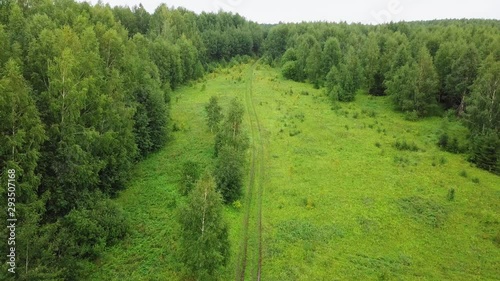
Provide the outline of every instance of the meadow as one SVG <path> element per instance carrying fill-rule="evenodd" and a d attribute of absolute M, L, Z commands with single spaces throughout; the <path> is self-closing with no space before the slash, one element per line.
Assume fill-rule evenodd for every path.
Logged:
<path fill-rule="evenodd" d="M 108 249 L 94 265 L 88 280 L 184 280 L 185 274 L 177 258 L 179 230 L 176 218 L 177 207 L 184 199 L 178 193 L 181 165 L 188 160 L 199 162 L 209 170 L 213 162 L 213 137 L 205 123 L 204 106 L 212 95 L 218 96 L 224 109 L 234 96 L 246 105 L 245 128 L 251 140 L 247 155 L 246 195 L 238 203 L 225 207 L 225 215 L 230 224 L 231 258 L 220 280 L 243 279 L 252 280 L 259 276 L 264 280 L 500 280 L 500 177 L 471 166 L 463 154 L 452 154 L 440 150 L 436 144 L 444 127 L 463 137 L 464 128 L 452 118 L 431 117 L 416 121 L 405 120 L 405 115 L 395 111 L 389 97 L 375 97 L 359 91 L 354 102 L 333 104 L 321 89 L 315 89 L 310 85 L 284 80 L 276 69 L 258 63 L 237 65 L 228 69 L 218 69 L 200 81 L 175 91 L 171 97 L 170 125 L 174 128 L 167 146 L 134 167 L 133 179 L 116 200 L 130 219 L 131 232 L 123 241 Z"/>

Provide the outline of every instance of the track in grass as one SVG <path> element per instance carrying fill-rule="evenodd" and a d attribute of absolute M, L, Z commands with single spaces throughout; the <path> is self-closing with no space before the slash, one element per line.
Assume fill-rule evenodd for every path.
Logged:
<path fill-rule="evenodd" d="M 240 280 L 251 279 L 260 280 L 262 260 L 262 201 L 263 189 L 264 167 L 264 145 L 262 137 L 262 129 L 254 106 L 252 85 L 253 79 L 253 72 L 257 62 L 250 67 L 246 78 L 247 88 L 245 94 L 245 105 L 250 126 L 251 136 L 251 158 L 250 171 L 245 204 L 245 213 L 243 221 L 243 231 L 241 239 L 240 250 L 236 271 L 236 280 Z"/>

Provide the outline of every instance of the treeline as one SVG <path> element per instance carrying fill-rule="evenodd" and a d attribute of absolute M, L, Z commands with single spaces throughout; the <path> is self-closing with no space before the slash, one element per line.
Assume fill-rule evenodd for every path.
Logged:
<path fill-rule="evenodd" d="M 212 96 L 205 107 L 207 127 L 214 135 L 214 164 L 202 168 L 199 163 L 188 161 L 183 164 L 179 191 L 188 200 L 178 208 L 178 219 L 181 229 L 179 259 L 183 262 L 186 272 L 182 273 L 189 279 L 193 278 L 197 280 L 218 280 L 221 272 L 229 261 L 230 246 L 228 234 L 228 225 L 222 214 L 223 203 L 238 205 L 243 192 L 243 184 L 245 157 L 245 152 L 248 147 L 248 138 L 242 129 L 244 110 L 240 102 L 234 98 L 224 114 L 217 97 Z"/>
<path fill-rule="evenodd" d="M 16 241 L 16 267 L 14 277 L 18 280 L 78 280 L 90 262 L 99 256 L 103 249 L 128 234 L 127 218 L 110 199 L 126 184 L 130 170 L 134 163 L 164 146 L 169 137 L 168 95 L 173 89 L 202 77 L 206 71 L 237 56 L 255 56 L 260 54 L 263 32 L 259 26 L 231 13 L 205 14 L 198 15 L 182 9 L 171 9 L 162 4 L 151 15 L 141 7 L 111 7 L 100 4 L 93 6 L 68 0 L 11 1 L 0 1 L 0 167 L 2 183 L 7 183 L 8 170 L 16 170 Z M 13 277 L 4 262 L 0 275 L 1 280 Z M 0 252 L 4 258 L 10 253 L 4 245 Z M 0 197 L 6 200 L 8 191 L 2 187 Z M 4 238 L 9 234 L 4 226 L 1 232 Z M 6 213 L 2 211 L 1 220 L 6 222 Z"/>
<path fill-rule="evenodd" d="M 406 118 L 413 120 L 423 117 L 442 114 L 443 110 L 451 111 L 463 121 L 470 131 L 470 142 L 465 149 L 470 155 L 469 159 L 479 167 L 496 173 L 500 173 L 500 22 L 492 20 L 448 20 L 427 22 L 395 23 L 373 26 L 354 24 L 309 23 L 278 25 L 271 29 L 264 43 L 265 57 L 269 63 L 280 67 L 284 77 L 292 80 L 312 83 L 316 88 L 324 87 L 327 95 L 334 101 L 352 102 L 359 89 L 375 96 L 390 96 L 394 103 L 395 108 L 405 113 Z M 445 149 L 455 152 L 463 150 L 455 147 L 455 142 L 448 148 L 446 135 L 441 138 L 440 145 Z"/>

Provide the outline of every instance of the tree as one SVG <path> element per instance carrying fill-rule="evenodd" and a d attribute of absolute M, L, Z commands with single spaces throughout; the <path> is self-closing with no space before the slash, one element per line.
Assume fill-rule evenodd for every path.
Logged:
<path fill-rule="evenodd" d="M 465 109 L 465 101 L 470 92 L 470 88 L 476 78 L 479 65 L 479 57 L 477 49 L 474 45 L 469 45 L 461 54 L 458 59 L 453 61 L 451 65 L 450 72 L 446 79 L 446 87 L 448 94 L 447 101 L 455 108 L 457 108 L 459 114 L 463 113 Z"/>
<path fill-rule="evenodd" d="M 237 151 L 242 151 L 246 149 L 248 145 L 248 140 L 246 136 L 241 133 L 244 110 L 243 106 L 235 97 L 230 103 L 229 107 L 228 112 L 224 121 L 215 138 L 214 156 L 218 156 L 220 150 L 224 145 L 228 145 L 234 147 Z"/>
<path fill-rule="evenodd" d="M 15 60 L 11 59 L 7 62 L 3 73 L 4 77 L 0 81 L 0 130 L 0 178 L 5 184 L 5 188 L 0 189 L 0 196 L 6 200 L 13 197 L 8 196 L 7 187 L 8 170 L 15 170 L 15 180 L 14 184 L 15 192 L 16 226 L 18 236 L 16 242 L 17 254 L 17 261 L 29 260 L 34 248 L 39 250 L 42 246 L 36 247 L 37 231 L 41 217 L 44 212 L 43 199 L 38 197 L 40 179 L 40 175 L 36 170 L 40 155 L 40 148 L 46 137 L 42 122 L 39 117 L 39 113 L 31 96 L 31 90 L 27 82 L 23 77 L 21 69 Z M 7 229 L 3 228 L 0 232 L 4 238 L 8 236 Z M 5 222 L 6 211 L 0 217 Z M 27 266 L 24 271 L 31 270 Z M 13 191 L 9 187 L 9 193 Z"/>
<path fill-rule="evenodd" d="M 335 37 L 329 37 L 326 41 L 324 45 L 321 57 L 322 65 L 322 74 L 326 74 L 330 71 L 333 66 L 337 67 L 341 60 L 342 54 L 341 56 L 341 51 L 340 44 L 337 38 Z"/>
<path fill-rule="evenodd" d="M 400 68 L 398 70 L 393 76 L 392 79 L 386 82 L 387 90 L 387 94 L 391 96 L 398 109 L 406 112 L 415 110 L 414 100 L 415 94 L 415 82 L 417 74 L 415 63 L 410 63 L 412 64 L 407 64 Z"/>
<path fill-rule="evenodd" d="M 285 25 L 279 25 L 274 27 L 270 30 L 265 42 L 264 46 L 266 54 L 270 57 L 271 60 L 275 60 L 280 58 L 287 49 L 287 41 L 289 33 L 289 28 Z"/>
<path fill-rule="evenodd" d="M 233 202 L 241 197 L 243 188 L 243 172 L 244 160 L 242 152 L 236 148 L 228 145 L 225 145 L 220 148 L 216 162 L 214 175 L 217 183 L 217 188 L 221 193 L 224 199 L 224 202 L 229 203 Z"/>
<path fill-rule="evenodd" d="M 424 116 L 429 114 L 429 112 L 432 108 L 437 106 L 437 99 L 436 99 L 438 91 L 438 78 L 437 73 L 433 64 L 432 58 L 426 46 L 420 48 L 417 59 L 418 68 L 414 100 L 414 104 L 415 108 L 419 115 Z"/>
<path fill-rule="evenodd" d="M 207 125 L 212 133 L 218 131 L 220 122 L 223 118 L 222 109 L 218 103 L 218 99 L 216 96 L 212 96 L 209 101 L 209 103 L 205 106 L 205 110 L 207 115 L 206 117 Z"/>
<path fill-rule="evenodd" d="M 188 196 L 187 203 L 180 208 L 178 216 L 181 228 L 180 251 L 181 258 L 189 274 L 197 280 L 217 280 L 217 272 L 226 265 L 229 258 L 228 226 L 222 215 L 222 198 L 215 188 L 216 186 L 213 178 L 206 172 L 197 183 L 195 188 Z"/>
<path fill-rule="evenodd" d="M 354 100 L 356 92 L 361 86 L 362 75 L 359 60 L 353 48 L 351 47 L 341 63 L 340 63 L 338 67 L 333 66 L 327 76 L 326 84 L 328 93 L 332 99 L 344 102 L 349 102 Z"/>
<path fill-rule="evenodd" d="M 484 62 L 479 71 L 479 75 L 472 87 L 472 92 L 470 97 L 466 100 L 468 105 L 466 117 L 468 126 L 474 133 L 484 133 L 489 129 L 500 133 L 500 62 L 496 60 L 491 54 Z"/>
<path fill-rule="evenodd" d="M 383 81 L 380 81 L 379 59 L 380 55 L 380 50 L 378 44 L 378 40 L 374 32 L 370 32 L 368 36 L 365 43 L 362 53 L 363 70 L 363 74 L 365 78 L 366 85 L 365 86 L 369 93 L 373 95 L 382 95 L 384 91 L 380 89 L 380 86 Z"/>
<path fill-rule="evenodd" d="M 319 88 L 320 83 L 321 69 L 322 65 L 321 56 L 321 48 L 318 42 L 316 40 L 311 47 L 309 51 L 309 53 L 306 59 L 306 71 L 307 77 L 309 80 L 309 82 L 314 84 L 316 88 Z"/>
<path fill-rule="evenodd" d="M 491 54 L 484 62 L 479 71 L 478 77 L 472 87 L 472 92 L 470 97 L 466 99 L 467 105 L 466 118 L 468 127 L 471 131 L 473 136 L 471 148 L 471 160 L 481 168 L 497 173 L 500 172 L 500 96 L 500 63 Z"/>
<path fill-rule="evenodd" d="M 425 116 L 429 114 L 432 108 L 436 106 L 436 94 L 438 90 L 438 81 L 437 74 L 434 68 L 431 57 L 425 45 L 419 50 L 417 61 L 408 63 L 397 69 L 392 78 L 387 83 L 387 93 L 391 95 L 397 107 L 404 112 L 414 112 L 419 116 Z"/>

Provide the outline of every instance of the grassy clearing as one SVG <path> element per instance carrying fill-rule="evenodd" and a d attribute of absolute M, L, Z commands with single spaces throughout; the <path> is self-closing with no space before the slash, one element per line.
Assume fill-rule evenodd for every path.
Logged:
<path fill-rule="evenodd" d="M 253 100 L 261 128 L 260 140 L 265 144 L 262 211 L 263 219 L 263 249 L 262 280 L 497 280 L 500 275 L 500 178 L 471 166 L 462 156 L 441 151 L 436 146 L 443 123 L 440 118 L 430 118 L 417 122 L 405 121 L 404 115 L 393 111 L 390 100 L 385 97 L 371 97 L 359 92 L 355 102 L 333 107 L 322 91 L 308 85 L 282 80 L 278 71 L 258 64 L 253 76 Z M 185 160 L 194 160 L 208 166 L 212 160 L 212 136 L 205 128 L 203 106 L 211 95 L 218 95 L 223 106 L 235 95 L 244 102 L 247 83 L 244 75 L 250 66 L 246 65 L 209 75 L 204 82 L 176 91 L 172 97 L 172 121 L 178 128 L 170 144 L 162 151 L 138 165 L 128 189 L 117 199 L 131 219 L 133 232 L 126 240 L 109 250 L 96 265 L 95 272 L 89 280 L 182 280 L 182 267 L 175 259 L 178 233 L 174 210 L 181 200 L 176 189 L 180 167 Z M 242 199 L 243 208 L 226 207 L 226 215 L 230 222 L 231 261 L 222 280 L 234 279 L 243 229 L 242 222 L 246 205 Z M 407 143 L 410 149 L 398 149 L 395 144 Z M 461 129 L 459 125 L 450 122 L 447 127 Z M 250 131 L 250 119 L 246 118 L 246 128 Z"/>

